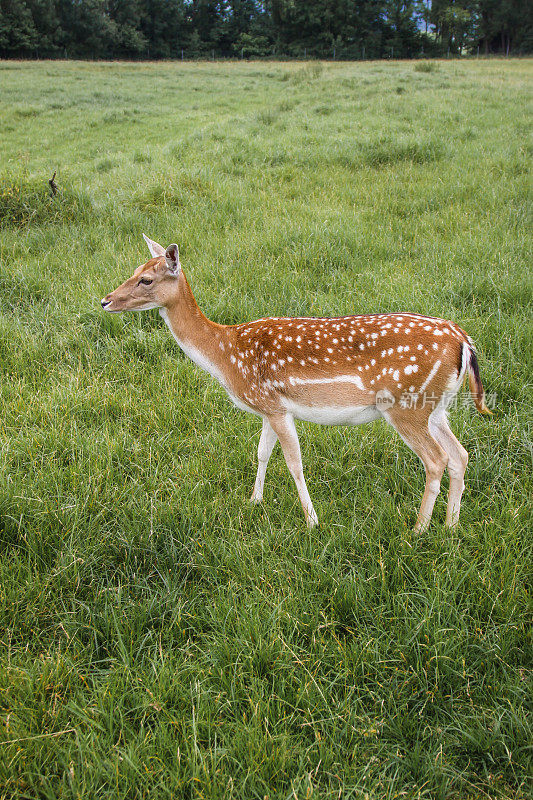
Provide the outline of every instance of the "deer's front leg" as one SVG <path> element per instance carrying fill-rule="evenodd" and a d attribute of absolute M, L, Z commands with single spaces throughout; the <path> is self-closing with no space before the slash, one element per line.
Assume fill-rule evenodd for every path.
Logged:
<path fill-rule="evenodd" d="M 268 463 L 273 449 L 277 440 L 277 436 L 270 424 L 267 418 L 263 418 L 263 425 L 258 448 L 258 469 L 254 489 L 250 501 L 253 503 L 260 503 L 263 498 L 263 494 L 264 482 Z"/>
<path fill-rule="evenodd" d="M 304 479 L 300 445 L 293 418 L 289 414 L 269 417 L 270 425 L 279 439 L 288 468 L 296 484 L 308 527 L 311 528 L 318 524 L 318 519 L 315 511 Z"/>

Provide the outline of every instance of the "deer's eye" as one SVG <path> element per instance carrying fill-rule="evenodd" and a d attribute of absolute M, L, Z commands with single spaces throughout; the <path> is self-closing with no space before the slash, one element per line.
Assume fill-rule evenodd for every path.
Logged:
<path fill-rule="evenodd" d="M 145 278 L 141 278 L 138 285 L 141 284 L 145 285 L 149 285 L 153 283 L 153 280 L 151 279 Z"/>

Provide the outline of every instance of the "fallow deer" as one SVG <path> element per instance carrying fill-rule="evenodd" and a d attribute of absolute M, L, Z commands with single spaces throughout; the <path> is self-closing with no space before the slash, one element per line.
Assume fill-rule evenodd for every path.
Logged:
<path fill-rule="evenodd" d="M 424 463 L 426 475 L 425 489 L 415 528 L 418 532 L 429 525 L 444 470 L 448 467 L 450 483 L 445 524 L 453 529 L 458 523 L 468 455 L 448 426 L 446 411 L 468 373 L 470 390 L 478 412 L 488 413 L 474 346 L 469 336 L 453 322 L 409 313 L 372 314 L 334 318 L 264 318 L 237 325 L 221 325 L 207 319 L 198 306 L 180 264 L 178 245 L 172 244 L 166 249 L 143 235 L 153 257 L 135 270 L 132 276 L 100 302 L 107 312 L 158 309 L 180 347 L 194 362 L 218 380 L 237 407 L 262 417 L 263 425 L 258 448 L 258 469 L 251 502 L 261 502 L 267 465 L 277 439 L 280 443 L 289 470 L 295 482 L 308 526 L 313 527 L 318 521 L 304 478 L 299 441 L 294 422 L 295 418 L 328 425 L 354 425 L 384 418 Z M 428 389 L 433 402 L 425 402 Z"/>

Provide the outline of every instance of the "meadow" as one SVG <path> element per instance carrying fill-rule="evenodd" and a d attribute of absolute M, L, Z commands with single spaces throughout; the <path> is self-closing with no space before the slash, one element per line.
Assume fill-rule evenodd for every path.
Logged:
<path fill-rule="evenodd" d="M 531 476 L 532 304 L 530 186 L 531 60 L 476 60 L 423 63 L 0 63 L 0 370 L 0 798 L 162 798 L 269 800 L 429 798 L 467 800 L 531 797 Z M 412 531 L 424 484 L 423 467 L 389 427 L 379 422 L 357 428 L 328 428 L 299 423 L 306 478 L 321 524 L 309 532 L 279 447 L 269 464 L 262 507 L 250 507 L 261 421 L 234 409 L 221 388 L 182 355 L 156 311 L 121 316 L 102 313 L 99 300 L 149 257 L 141 232 L 165 245 L 177 241 L 183 266 L 200 306 L 211 319 L 227 324 L 265 316 L 326 316 L 402 310 L 454 319 L 476 339 L 483 385 L 494 402 L 494 417 L 480 417 L 465 398 L 451 414 L 451 425 L 470 455 L 460 525 L 454 533 L 444 528 L 446 477 L 430 530 L 416 537 Z M 51 199 L 47 183 L 55 169 L 60 192 Z"/>

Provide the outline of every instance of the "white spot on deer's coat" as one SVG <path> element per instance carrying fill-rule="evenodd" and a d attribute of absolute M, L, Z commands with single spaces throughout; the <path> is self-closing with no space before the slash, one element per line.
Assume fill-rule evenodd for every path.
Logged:
<path fill-rule="evenodd" d="M 289 378 L 289 383 L 294 386 L 297 385 L 318 384 L 341 383 L 351 383 L 357 386 L 358 389 L 364 390 L 364 384 L 359 376 L 343 375 L 323 378 L 299 378 L 293 376 Z"/>
<path fill-rule="evenodd" d="M 441 360 L 437 360 L 431 370 L 428 376 L 420 388 L 420 392 L 424 392 L 427 387 L 437 372 L 441 365 Z"/>

